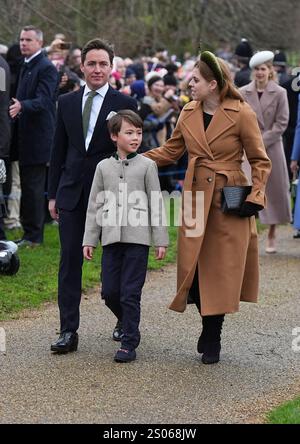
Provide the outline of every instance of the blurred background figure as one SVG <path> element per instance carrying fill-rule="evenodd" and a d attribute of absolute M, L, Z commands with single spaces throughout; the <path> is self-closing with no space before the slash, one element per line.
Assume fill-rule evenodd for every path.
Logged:
<path fill-rule="evenodd" d="M 253 71 L 254 80 L 248 85 L 244 86 L 240 90 L 244 98 L 256 113 L 264 144 L 268 155 L 272 162 L 272 168 L 266 188 L 267 207 L 258 213 L 261 223 L 269 225 L 267 244 L 265 250 L 268 253 L 276 253 L 276 225 L 291 222 L 291 206 L 289 188 L 289 180 L 282 140 L 282 135 L 287 127 L 289 116 L 289 110 L 286 90 L 281 87 L 274 81 L 276 74 L 273 67 L 273 63 L 274 53 L 270 51 L 260 51 L 251 58 L 249 63 L 250 67 Z"/>
<path fill-rule="evenodd" d="M 11 138 L 9 150 L 9 156 L 6 160 L 7 180 L 3 188 L 4 193 L 7 197 L 6 205 L 7 209 L 7 214 L 4 220 L 4 225 L 7 230 L 21 229 L 20 214 L 20 210 L 21 190 L 18 157 L 18 119 L 10 120 L 11 130 Z M 22 56 L 19 43 L 15 43 L 9 47 L 7 54 L 7 60 L 10 70 L 10 99 L 16 96 L 17 89 L 20 72 L 24 58 Z"/>
<path fill-rule="evenodd" d="M 228 62 L 230 62 L 233 56 L 231 45 L 227 40 L 221 38 L 219 46 L 215 52 L 216 56 Z"/>
<path fill-rule="evenodd" d="M 276 71 L 279 85 L 282 86 L 289 80 L 290 76 L 288 72 L 288 68 L 287 59 L 285 53 L 282 51 L 276 50 L 273 62 L 274 70 Z"/>
<path fill-rule="evenodd" d="M 132 83 L 130 88 L 131 90 L 131 96 L 136 99 L 136 100 L 138 104 L 138 108 L 140 108 L 142 100 L 145 96 L 146 93 L 145 88 L 145 81 L 143 80 L 137 80 Z"/>
<path fill-rule="evenodd" d="M 237 87 L 241 87 L 250 83 L 251 79 L 251 70 L 249 67 L 249 61 L 253 54 L 253 51 L 251 46 L 247 39 L 242 38 L 240 42 L 237 46 L 235 50 L 235 55 L 237 64 L 239 71 L 235 75 L 234 82 Z"/>
<path fill-rule="evenodd" d="M 175 95 L 173 87 L 166 90 L 165 87 L 164 80 L 154 72 L 147 81 L 147 95 L 142 99 L 139 114 L 144 122 L 143 133 L 143 139 L 140 152 L 144 152 L 161 145 L 167 140 L 168 130 L 168 123 L 172 115 L 179 110 L 178 105 L 178 97 Z M 173 190 L 173 186 L 171 182 L 171 175 L 169 175 L 170 166 L 167 167 L 159 168 L 159 174 L 161 189 L 170 192 Z"/>
<path fill-rule="evenodd" d="M 6 58 L 6 56 L 8 51 L 8 47 L 6 45 L 2 44 L 0 44 L 0 56 L 2 56 L 5 60 Z"/>
<path fill-rule="evenodd" d="M 10 75 L 9 65 L 7 63 L 4 58 L 0 54 L 0 66 L 1 70 L 0 75 L 1 75 L 0 80 L 0 240 L 4 240 L 6 239 L 4 231 L 3 218 L 6 214 L 5 207 L 3 192 L 3 185 L 6 180 L 6 174 L 5 159 L 7 159 L 9 155 L 10 135 L 10 125 L 8 113 L 9 101 Z"/>
<path fill-rule="evenodd" d="M 20 46 L 21 52 L 25 59 L 20 73 L 16 95 L 12 99 L 9 111 L 10 119 L 18 120 L 17 131 L 18 150 L 21 185 L 21 219 L 23 230 L 23 237 L 18 242 L 19 246 L 27 246 L 34 247 L 42 244 L 44 232 L 45 213 L 44 209 L 45 201 L 45 189 L 47 165 L 50 159 L 50 152 L 54 134 L 58 79 L 58 75 L 54 66 L 47 58 L 43 49 L 43 32 L 34 26 L 25 26 L 20 32 Z"/>
<path fill-rule="evenodd" d="M 72 46 L 70 42 L 66 42 L 60 39 L 55 39 L 51 44 L 48 50 L 48 58 L 53 64 L 56 68 L 59 74 L 59 95 L 78 90 L 81 84 L 80 79 L 76 73 L 69 68 L 68 63 L 69 52 Z"/>
<path fill-rule="evenodd" d="M 80 68 L 81 64 L 81 57 L 82 51 L 80 47 L 76 46 L 75 46 L 70 49 L 68 56 L 66 60 L 66 63 L 71 72 L 75 73 L 80 80 L 80 84 L 82 87 L 85 83 L 84 78 L 84 76 Z"/>
<path fill-rule="evenodd" d="M 290 168 L 293 176 L 293 180 L 298 180 L 297 189 L 297 193 L 295 201 L 294 210 L 294 214 L 293 223 L 295 230 L 296 228 L 296 233 L 294 234 L 294 238 L 300 238 L 300 192 L 299 177 L 300 155 L 300 96 L 298 96 L 299 101 L 298 102 L 298 113 L 297 124 L 294 141 L 293 148 L 291 156 L 291 161 Z"/>

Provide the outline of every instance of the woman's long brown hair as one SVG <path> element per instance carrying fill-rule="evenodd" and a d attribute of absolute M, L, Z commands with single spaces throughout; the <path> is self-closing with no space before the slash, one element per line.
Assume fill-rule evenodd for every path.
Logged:
<path fill-rule="evenodd" d="M 241 94 L 236 87 L 233 82 L 230 71 L 226 63 L 221 59 L 217 58 L 221 69 L 224 82 L 224 84 L 222 88 L 219 87 L 220 101 L 223 102 L 225 98 L 230 98 L 239 100 L 244 103 L 244 99 Z M 216 79 L 213 72 L 207 64 L 200 60 L 196 62 L 195 67 L 199 70 L 200 74 L 204 77 L 205 80 L 209 82 Z"/>

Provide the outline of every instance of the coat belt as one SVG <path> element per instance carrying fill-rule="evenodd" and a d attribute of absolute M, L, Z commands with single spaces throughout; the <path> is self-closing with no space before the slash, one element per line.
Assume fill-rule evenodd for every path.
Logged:
<path fill-rule="evenodd" d="M 203 166 L 208 168 L 212 170 L 217 173 L 217 172 L 222 170 L 229 171 L 237 171 L 241 170 L 241 165 L 242 161 L 236 160 L 238 161 L 219 161 L 209 160 L 205 158 L 201 158 L 200 156 L 196 156 L 191 159 L 189 163 L 185 178 L 185 190 L 192 190 L 192 186 L 194 174 L 195 167 L 199 167 Z"/>

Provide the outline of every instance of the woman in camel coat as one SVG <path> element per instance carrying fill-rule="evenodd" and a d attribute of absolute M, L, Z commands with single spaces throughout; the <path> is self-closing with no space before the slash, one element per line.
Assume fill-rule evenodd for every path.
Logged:
<path fill-rule="evenodd" d="M 196 289 L 196 303 L 202 317 L 203 329 L 198 342 L 198 352 L 203 353 L 202 362 L 207 364 L 218 362 L 221 346 L 221 329 L 225 313 L 233 313 L 239 310 L 239 301 L 256 302 L 258 295 L 258 250 L 255 217 L 256 212 L 265 206 L 265 187 L 271 167 L 271 163 L 266 153 L 255 114 L 233 85 L 227 66 L 207 50 L 195 66 L 190 84 L 193 100 L 182 111 L 172 137 L 161 147 L 147 152 L 146 156 L 156 161 L 159 167 L 177 161 L 187 149 L 189 161 L 184 184 L 184 192 L 192 191 L 193 197 L 192 201 L 193 211 L 196 211 L 196 192 L 201 190 L 198 208 L 204 195 L 203 210 L 198 216 L 197 230 L 191 229 L 190 222 L 183 217 L 182 224 L 179 228 L 177 270 L 177 293 L 169 308 L 182 313 L 186 308 L 189 292 Z M 246 151 L 252 170 L 253 187 L 244 204 L 240 216 L 225 214 L 221 211 L 221 188 L 226 185 L 248 185 L 248 181 L 241 169 L 243 150 Z M 182 214 L 188 213 L 188 193 L 184 193 Z"/>
<path fill-rule="evenodd" d="M 254 80 L 249 84 L 241 88 L 240 91 L 244 98 L 256 113 L 259 125 L 267 153 L 272 162 L 272 171 L 270 175 L 266 189 L 266 195 L 268 204 L 267 208 L 260 212 L 259 216 L 262 223 L 269 225 L 269 229 L 266 248 L 266 253 L 276 253 L 276 247 L 275 243 L 276 237 L 276 225 L 291 222 L 291 199 L 289 191 L 290 186 L 288 172 L 285 157 L 282 136 L 287 126 L 289 118 L 289 109 L 286 90 L 278 85 L 274 80 L 275 73 L 272 62 L 274 55 L 271 51 L 260 51 L 253 56 L 250 61 L 250 66 L 253 71 Z"/>

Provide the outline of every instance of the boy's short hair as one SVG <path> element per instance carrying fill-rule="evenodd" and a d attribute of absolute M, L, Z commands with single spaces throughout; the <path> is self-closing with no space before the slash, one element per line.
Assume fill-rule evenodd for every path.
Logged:
<path fill-rule="evenodd" d="M 111 118 L 108 122 L 108 130 L 110 134 L 116 135 L 120 132 L 123 120 L 124 120 L 130 124 L 137 128 L 143 128 L 143 122 L 141 118 L 138 114 L 131 110 L 127 109 L 123 110 L 121 110 Z"/>

